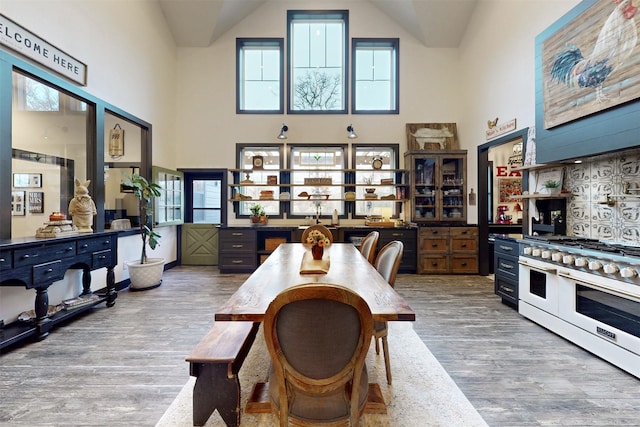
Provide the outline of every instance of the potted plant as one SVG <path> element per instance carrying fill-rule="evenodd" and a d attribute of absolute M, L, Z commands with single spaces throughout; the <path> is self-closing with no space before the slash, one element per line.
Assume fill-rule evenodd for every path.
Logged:
<path fill-rule="evenodd" d="M 139 220 L 139 226 L 142 243 L 140 259 L 127 263 L 131 281 L 130 288 L 134 290 L 148 289 L 160 286 L 162 279 L 162 275 L 164 268 L 164 258 L 148 258 L 146 250 L 148 245 L 152 250 L 158 246 L 161 235 L 152 229 L 151 220 L 153 198 L 161 196 L 160 187 L 157 183 L 151 183 L 141 175 L 135 173 L 125 178 L 123 185 L 130 187 L 138 200 Z"/>
<path fill-rule="evenodd" d="M 547 190 L 549 194 L 558 194 L 560 191 L 560 187 L 561 185 L 559 181 L 552 180 L 549 180 L 545 181 L 544 186 Z"/>
<path fill-rule="evenodd" d="M 259 204 L 255 204 L 250 208 L 251 216 L 251 222 L 254 224 L 266 224 L 267 222 L 267 218 L 266 213 L 263 207 Z"/>

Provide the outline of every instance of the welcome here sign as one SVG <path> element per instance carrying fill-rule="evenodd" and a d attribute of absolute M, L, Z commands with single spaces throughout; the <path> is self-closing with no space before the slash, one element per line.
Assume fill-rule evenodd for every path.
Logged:
<path fill-rule="evenodd" d="M 87 73 L 87 66 L 83 63 L 72 57 L 4 16 L 0 14 L 0 45 L 5 46 L 22 55 L 29 58 L 63 76 L 86 87 Z"/>

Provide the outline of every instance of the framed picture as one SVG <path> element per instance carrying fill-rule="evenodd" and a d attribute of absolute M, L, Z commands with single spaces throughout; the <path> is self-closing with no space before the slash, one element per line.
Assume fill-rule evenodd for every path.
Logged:
<path fill-rule="evenodd" d="M 26 214 L 25 209 L 25 191 L 12 191 L 11 216 L 23 216 Z"/>
<path fill-rule="evenodd" d="M 42 174 L 36 173 L 13 173 L 13 187 L 20 188 L 42 188 Z"/>
<path fill-rule="evenodd" d="M 558 21 L 558 29 L 541 42 L 541 71 L 542 77 L 542 101 L 544 130 L 623 104 L 640 97 L 640 81 L 637 77 L 640 72 L 640 50 L 634 49 L 637 33 L 636 24 L 633 18 L 636 13 L 636 6 L 627 1 L 599 1 L 589 0 L 579 4 L 566 21 Z"/>
<path fill-rule="evenodd" d="M 29 196 L 28 205 L 29 213 L 36 214 L 40 214 L 44 213 L 44 192 L 29 192 Z"/>
<path fill-rule="evenodd" d="M 522 178 L 502 178 L 498 180 L 499 188 L 499 202 L 502 203 L 514 202 L 511 198 L 513 196 L 522 195 Z"/>
<path fill-rule="evenodd" d="M 424 150 L 428 151 L 447 150 L 451 150 L 458 149 L 457 128 L 456 123 L 406 123 L 407 145 L 410 151 L 419 151 Z"/>
<path fill-rule="evenodd" d="M 536 180 L 535 193 L 540 193 L 542 194 L 549 193 L 549 190 L 545 187 L 545 183 L 549 181 L 554 181 L 559 183 L 559 188 L 562 188 L 563 182 L 563 168 L 556 168 L 548 170 L 537 172 Z"/>

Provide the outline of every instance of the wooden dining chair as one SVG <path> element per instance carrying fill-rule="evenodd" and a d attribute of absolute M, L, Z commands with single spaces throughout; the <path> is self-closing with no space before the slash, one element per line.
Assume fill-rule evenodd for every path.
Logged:
<path fill-rule="evenodd" d="M 312 230 L 318 230 L 321 232 L 333 243 L 334 240 L 331 231 L 325 226 L 321 224 L 315 224 L 306 228 L 303 232 L 301 240 L 302 243 L 307 243 L 307 238 L 309 234 Z"/>
<path fill-rule="evenodd" d="M 272 363 L 269 385 L 269 392 L 272 409 L 279 418 L 279 426 L 328 424 L 332 426 L 349 422 L 351 426 L 357 426 L 368 397 L 368 378 L 365 361 L 372 333 L 373 320 L 369 307 L 362 297 L 345 287 L 329 284 L 310 283 L 286 289 L 273 300 L 266 311 L 263 325 L 266 344 Z"/>
<path fill-rule="evenodd" d="M 379 252 L 374 263 L 376 269 L 389 284 L 390 286 L 394 287 L 397 274 L 403 253 L 403 243 L 400 241 L 392 241 L 385 245 Z M 388 384 L 392 384 L 392 379 L 387 337 L 388 335 L 388 326 L 386 321 L 374 321 L 374 326 L 373 324 L 376 355 L 379 354 L 379 340 L 381 340 L 385 362 L 386 375 Z"/>
<path fill-rule="evenodd" d="M 379 231 L 371 231 L 361 242 L 360 247 L 360 251 L 367 260 L 373 265 L 375 259 L 375 255 L 379 238 Z"/>

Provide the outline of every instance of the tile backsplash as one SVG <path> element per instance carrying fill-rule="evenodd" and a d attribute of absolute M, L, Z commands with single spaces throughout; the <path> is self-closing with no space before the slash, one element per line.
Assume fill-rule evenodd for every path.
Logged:
<path fill-rule="evenodd" d="M 638 229 L 640 225 L 640 149 L 620 153 L 614 156 L 594 158 L 579 164 L 566 165 L 563 187 L 571 191 L 573 195 L 567 202 L 567 235 L 610 241 L 627 244 L 640 245 L 640 233 Z"/>

